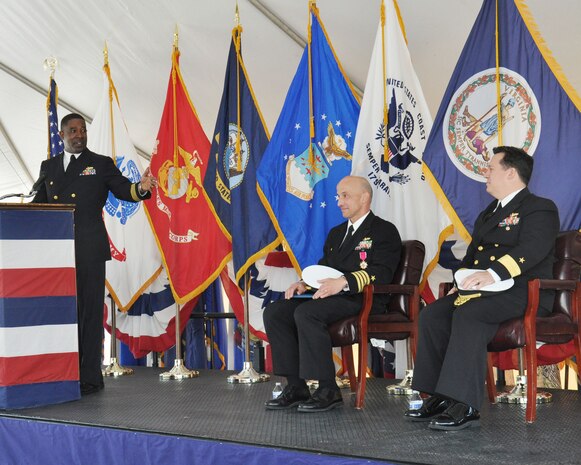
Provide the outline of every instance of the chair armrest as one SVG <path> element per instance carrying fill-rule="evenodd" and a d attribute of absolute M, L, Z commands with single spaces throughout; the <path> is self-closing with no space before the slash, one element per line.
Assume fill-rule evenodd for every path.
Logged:
<path fill-rule="evenodd" d="M 574 291 L 579 281 L 571 280 L 544 279 L 540 279 L 540 289 L 563 290 L 567 290 Z"/>

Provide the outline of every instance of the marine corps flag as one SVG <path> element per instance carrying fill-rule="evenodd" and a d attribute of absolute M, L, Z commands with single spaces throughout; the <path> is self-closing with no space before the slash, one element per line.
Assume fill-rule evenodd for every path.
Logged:
<path fill-rule="evenodd" d="M 456 66 L 437 115 L 424 155 L 424 162 L 431 172 L 428 176 L 460 235 L 468 242 L 476 217 L 493 199 L 486 191 L 484 173 L 493 154 L 492 149 L 499 145 L 512 145 L 523 149 L 534 158 L 534 169 L 529 188 L 534 194 L 552 199 L 558 206 L 562 230 L 578 229 L 581 225 L 581 191 L 578 179 L 581 168 L 581 99 L 568 82 L 541 37 L 527 8 L 521 0 L 485 0 Z"/>
<path fill-rule="evenodd" d="M 352 173 L 367 178 L 374 191 L 372 207 L 375 214 L 395 224 L 404 240 L 415 239 L 420 240 L 426 248 L 423 283 L 437 263 L 439 248 L 446 236 L 452 233 L 453 227 L 422 172 L 422 159 L 428 136 L 432 126 L 432 119 L 408 51 L 403 23 L 395 0 L 386 0 L 376 38 L 367 79 L 354 145 Z"/>
<path fill-rule="evenodd" d="M 222 99 L 213 137 L 207 174 L 204 180 L 205 188 L 218 216 L 219 220 L 231 236 L 235 282 L 240 283 L 245 272 L 256 260 L 265 255 L 278 244 L 277 234 L 271 221 L 258 196 L 256 185 L 256 171 L 268 143 L 268 135 L 244 66 L 241 53 L 241 37 L 242 27 L 233 28 Z"/>
<path fill-rule="evenodd" d="M 323 245 L 328 232 L 331 228 L 344 221 L 336 199 L 336 185 L 345 176 L 350 174 L 354 138 L 360 106 L 349 81 L 343 73 L 320 19 L 317 7 L 309 2 L 310 16 L 309 40 L 288 92 L 282 111 L 257 173 L 259 194 L 285 245 L 295 269 L 300 269 L 318 262 L 323 254 Z"/>
<path fill-rule="evenodd" d="M 203 131 L 182 79 L 179 66 L 179 50 L 175 45 L 172 57 L 172 67 L 164 109 L 150 167 L 153 174 L 158 179 L 158 187 L 149 200 L 144 203 L 158 243 L 176 302 L 182 304 L 199 294 L 216 278 L 231 256 L 229 241 L 217 222 L 203 186 L 203 181 L 208 162 L 210 143 Z"/>

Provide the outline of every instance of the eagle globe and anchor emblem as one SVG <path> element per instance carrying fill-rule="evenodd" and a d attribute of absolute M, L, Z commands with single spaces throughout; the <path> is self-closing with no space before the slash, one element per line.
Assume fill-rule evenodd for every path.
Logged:
<path fill-rule="evenodd" d="M 541 120 L 540 107 L 532 89 L 524 77 L 512 70 L 500 67 L 500 112 L 497 105 L 496 69 L 492 68 L 476 73 L 468 79 L 457 89 L 450 102 L 444 120 L 442 137 L 449 158 L 460 172 L 470 178 L 480 182 L 485 182 L 484 176 L 493 153 L 492 149 L 498 145 L 499 117 L 500 113 L 504 143 L 519 147 L 532 156 L 538 144 L 541 131 Z"/>
<path fill-rule="evenodd" d="M 158 186 L 161 190 L 166 198 L 173 200 L 177 200 L 183 197 L 186 203 L 196 199 L 200 196 L 202 187 L 201 168 L 203 162 L 197 150 L 193 150 L 191 154 L 178 145 L 178 163 L 176 164 L 171 160 L 164 161 L 158 171 Z M 188 243 L 194 240 L 198 240 L 199 232 L 195 232 L 190 229 L 185 235 L 178 234 L 173 232 L 170 226 L 169 238 L 172 242 L 181 243 Z M 158 209 L 167 215 L 170 220 L 172 215 L 170 208 L 165 204 L 159 193 L 159 188 L 156 192 L 156 204 Z M 179 161 L 180 157 L 183 165 L 179 167 Z M 155 149 L 154 155 L 158 152 Z"/>

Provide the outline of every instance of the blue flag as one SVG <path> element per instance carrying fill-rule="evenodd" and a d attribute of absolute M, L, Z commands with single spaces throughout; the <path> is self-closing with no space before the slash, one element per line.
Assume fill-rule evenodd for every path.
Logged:
<path fill-rule="evenodd" d="M 578 229 L 581 225 L 581 194 L 578 177 L 581 172 L 581 100 L 568 82 L 541 38 L 528 10 L 520 0 L 504 0 L 498 2 L 500 84 L 500 112 L 497 105 L 495 35 L 495 0 L 485 0 L 454 71 L 434 123 L 424 155 L 424 161 L 431 172 L 428 177 L 461 236 L 468 242 L 477 216 L 493 199 L 486 191 L 484 174 L 496 145 L 511 145 L 522 148 L 535 159 L 534 169 L 529 188 L 535 194 L 552 199 L 558 205 L 562 230 Z M 501 116 L 502 144 L 499 143 L 499 112 Z"/>
<path fill-rule="evenodd" d="M 277 233 L 267 213 L 258 196 L 256 185 L 256 171 L 268 143 L 268 134 L 249 82 L 240 51 L 240 27 L 233 30 L 222 99 L 212 142 L 211 150 L 204 182 L 204 186 L 220 221 L 229 234 L 232 242 L 234 271 L 236 282 L 240 282 L 247 269 L 259 258 L 278 245 Z"/>
<path fill-rule="evenodd" d="M 336 202 L 336 185 L 345 176 L 350 174 L 354 138 L 360 109 L 360 105 L 335 55 L 319 17 L 316 7 L 311 5 L 311 50 L 306 46 L 298 68 L 290 87 L 274 132 L 257 173 L 257 178 L 262 199 L 285 244 L 294 266 L 301 269 L 318 261 L 323 256 L 323 245 L 329 229 L 344 221 Z M 310 138 L 310 89 L 312 93 L 312 112 L 315 137 Z"/>
<path fill-rule="evenodd" d="M 64 149 L 63 142 L 59 134 L 58 116 L 57 112 L 58 96 L 58 88 L 54 79 L 51 76 L 47 101 L 47 111 L 48 133 L 48 137 L 47 158 L 51 158 L 61 153 Z"/>

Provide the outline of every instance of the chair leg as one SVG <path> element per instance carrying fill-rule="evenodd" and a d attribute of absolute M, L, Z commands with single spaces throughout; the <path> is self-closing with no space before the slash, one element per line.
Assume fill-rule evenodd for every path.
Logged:
<path fill-rule="evenodd" d="M 344 366 L 348 374 L 350 386 L 350 391 L 355 392 L 357 388 L 357 382 L 355 374 L 354 363 L 353 359 L 352 346 L 341 346 L 342 357 L 342 361 Z"/>
<path fill-rule="evenodd" d="M 530 343 L 525 346 L 527 374 L 527 395 L 526 418 L 526 423 L 533 423 L 536 419 L 537 381 L 537 369 L 536 346 L 534 342 Z"/>
<path fill-rule="evenodd" d="M 363 408 L 365 393 L 367 374 L 367 365 L 368 345 L 366 337 L 364 340 L 366 342 L 360 342 L 359 347 L 359 372 L 357 388 L 355 406 L 356 409 L 361 409 Z"/>
<path fill-rule="evenodd" d="M 496 387 L 494 379 L 492 354 L 489 351 L 487 358 L 488 359 L 487 366 L 487 381 L 486 379 L 488 396 L 490 403 L 496 403 L 496 398 L 497 394 Z"/>

